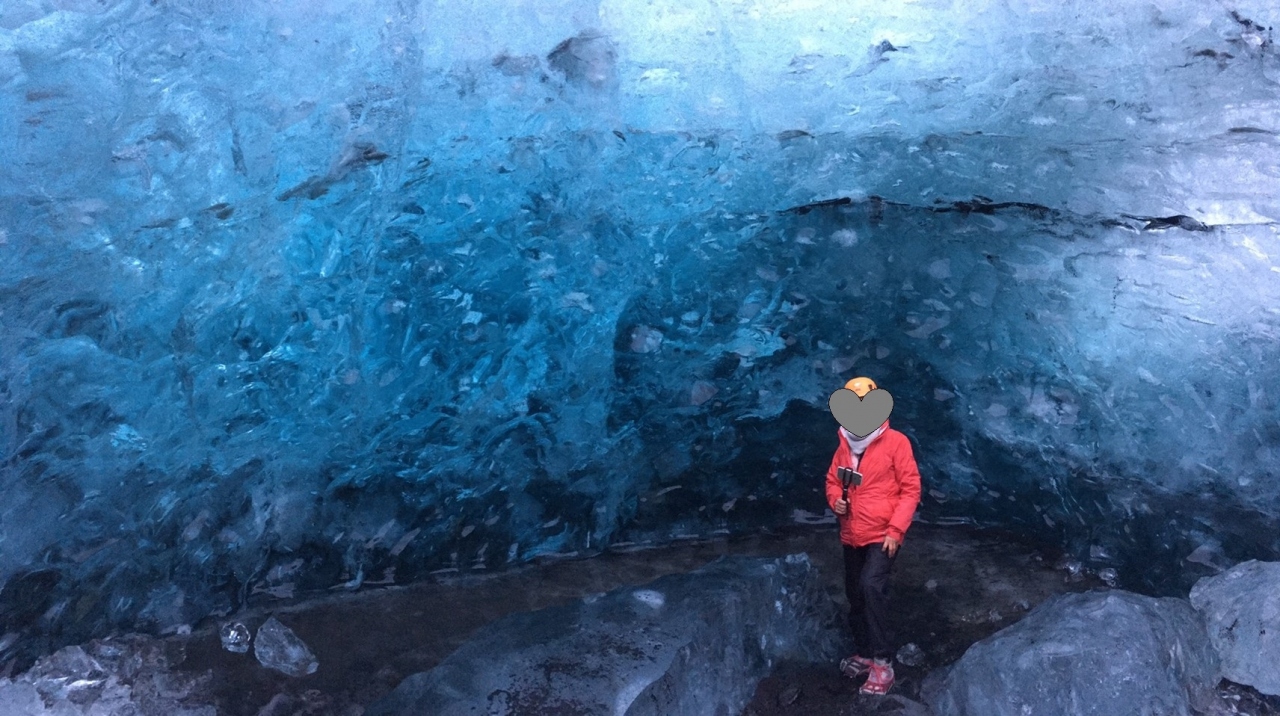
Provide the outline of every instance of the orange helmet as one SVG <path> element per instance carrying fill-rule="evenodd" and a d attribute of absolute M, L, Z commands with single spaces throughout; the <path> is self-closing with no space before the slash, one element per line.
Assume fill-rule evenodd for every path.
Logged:
<path fill-rule="evenodd" d="M 860 399 L 864 397 L 871 391 L 877 389 L 877 385 L 872 379 L 865 377 L 857 377 L 848 381 L 843 387 L 857 394 Z"/>

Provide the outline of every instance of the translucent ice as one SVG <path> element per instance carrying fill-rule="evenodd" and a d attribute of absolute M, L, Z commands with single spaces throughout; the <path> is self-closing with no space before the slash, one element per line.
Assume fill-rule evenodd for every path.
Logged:
<path fill-rule="evenodd" d="M 234 653 L 247 653 L 250 646 L 251 636 L 247 627 L 243 624 L 237 622 L 225 624 L 220 630 L 220 638 L 223 648 Z"/>
<path fill-rule="evenodd" d="M 816 568 L 805 559 L 737 557 L 725 557 L 693 572 L 663 576 L 640 590 L 623 587 L 594 600 L 510 615 L 478 630 L 469 640 L 433 669 L 406 677 L 387 697 L 369 707 L 370 716 L 501 714 L 578 713 L 650 716 L 677 714 L 741 712 L 759 680 L 776 661 L 828 661 L 840 658 L 842 633 L 830 627 L 838 621 L 832 602 L 824 594 Z M 663 596 L 663 609 L 636 608 L 636 596 L 642 594 Z M 785 609 L 776 609 L 774 595 L 786 588 Z"/>
<path fill-rule="evenodd" d="M 0 677 L 0 713 L 16 716 L 135 716 L 157 714 L 172 716 L 216 716 L 215 696 L 209 688 L 210 674 L 196 674 L 179 668 L 186 657 L 182 642 L 153 640 L 138 634 L 101 640 L 92 640 L 84 645 L 69 646 L 42 657 L 26 672 L 10 677 Z"/>
<path fill-rule="evenodd" d="M 319 664 L 315 656 L 304 642 L 291 630 L 273 617 L 269 617 L 261 626 L 254 641 L 254 654 L 258 661 L 264 666 L 298 678 L 313 673 L 318 669 Z"/>
<path fill-rule="evenodd" d="M 1211 643 L 1221 657 L 1224 676 L 1235 682 L 1252 686 L 1264 694 L 1280 695 L 1280 563 L 1251 561 L 1236 565 L 1222 574 L 1201 579 L 1190 592 L 1190 601 L 1205 619 Z"/>

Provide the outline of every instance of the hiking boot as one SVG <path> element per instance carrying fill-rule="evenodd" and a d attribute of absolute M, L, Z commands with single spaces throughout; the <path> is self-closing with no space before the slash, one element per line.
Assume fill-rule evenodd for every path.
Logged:
<path fill-rule="evenodd" d="M 851 679 L 855 679 L 869 671 L 873 663 L 872 659 L 866 658 L 857 655 L 853 655 L 843 659 L 840 663 L 840 671 L 846 676 Z"/>
<path fill-rule="evenodd" d="M 890 661 L 877 659 L 872 662 L 868 670 L 869 675 L 867 680 L 860 689 L 861 694 L 882 695 L 887 693 L 893 685 L 895 680 L 894 672 Z"/>

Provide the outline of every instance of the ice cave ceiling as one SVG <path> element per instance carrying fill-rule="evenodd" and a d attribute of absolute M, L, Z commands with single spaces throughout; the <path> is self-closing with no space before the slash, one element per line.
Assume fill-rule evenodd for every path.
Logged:
<path fill-rule="evenodd" d="M 820 480 L 836 438 L 826 396 L 853 374 L 869 374 L 896 397 L 894 424 L 913 438 L 926 486 L 921 519 L 1000 526 L 1058 542 L 1150 592 L 1185 587 L 1185 557 L 1280 557 L 1280 235 L 1280 57 L 1273 42 L 1280 6 L 1263 0 L 869 2 L 845 0 L 6 0 L 0 7 L 0 597 L 0 633 L 64 642 L 127 626 L 166 631 L 260 595 L 406 581 L 435 570 L 480 568 L 617 544 L 773 528 L 823 519 Z"/>

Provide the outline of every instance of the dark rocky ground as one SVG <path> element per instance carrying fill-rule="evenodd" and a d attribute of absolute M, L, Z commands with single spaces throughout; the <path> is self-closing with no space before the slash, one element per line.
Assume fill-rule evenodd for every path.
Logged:
<path fill-rule="evenodd" d="M 184 656 L 172 669 L 195 686 L 183 703 L 214 703 L 219 716 L 357 716 L 410 674 L 431 668 L 466 641 L 477 628 L 512 612 L 534 610 L 621 587 L 643 584 L 666 574 L 693 570 L 722 555 L 778 556 L 805 551 L 824 576 L 829 595 L 844 609 L 841 550 L 833 528 L 819 528 L 787 534 L 683 544 L 574 561 L 547 562 L 498 573 L 443 577 L 427 583 L 287 601 L 263 601 L 235 617 L 254 631 L 271 614 L 296 632 L 317 655 L 320 666 L 316 673 L 296 679 L 261 667 L 250 653 L 237 655 L 221 648 L 217 623 L 198 624 L 191 634 L 165 639 Z M 899 644 L 915 644 L 922 653 L 919 665 L 896 664 L 898 683 L 889 697 L 858 696 L 858 684 L 841 676 L 835 664 L 781 663 L 760 684 L 744 713 L 748 716 L 896 714 L 914 716 L 921 680 L 930 670 L 958 659 L 969 645 L 1020 619 L 1027 611 L 1054 594 L 1106 587 L 1085 571 L 1071 572 L 1057 553 L 997 532 L 916 524 L 902 548 L 893 577 Z M 1220 709 L 1210 716 L 1241 714 L 1280 716 L 1280 698 L 1264 697 L 1250 688 L 1222 682 Z"/>

